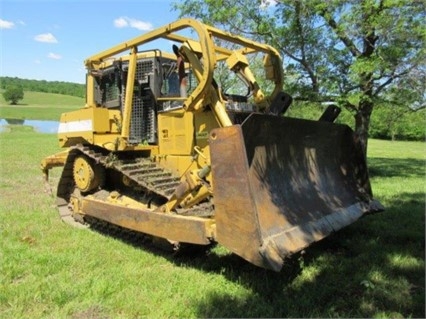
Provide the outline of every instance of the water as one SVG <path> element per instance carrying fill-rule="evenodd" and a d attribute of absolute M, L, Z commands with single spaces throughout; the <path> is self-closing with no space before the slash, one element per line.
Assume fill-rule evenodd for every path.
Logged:
<path fill-rule="evenodd" d="M 0 119 L 0 130 L 4 130 L 4 128 L 8 125 L 24 125 L 33 127 L 35 131 L 42 133 L 57 133 L 59 125 L 59 121 L 34 120 L 12 119 Z"/>

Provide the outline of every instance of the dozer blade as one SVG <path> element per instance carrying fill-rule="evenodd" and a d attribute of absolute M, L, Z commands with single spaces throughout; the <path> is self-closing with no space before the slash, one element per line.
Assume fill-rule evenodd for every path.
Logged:
<path fill-rule="evenodd" d="M 285 257 L 301 250 L 311 244 L 352 223 L 364 214 L 383 210 L 381 204 L 373 199 L 364 155 L 360 146 L 356 141 L 352 130 L 348 126 L 323 122 L 256 114 L 252 114 L 243 124 L 213 130 L 210 135 L 210 141 L 217 237 L 217 241 L 232 251 L 255 265 L 277 271 L 281 269 Z"/>

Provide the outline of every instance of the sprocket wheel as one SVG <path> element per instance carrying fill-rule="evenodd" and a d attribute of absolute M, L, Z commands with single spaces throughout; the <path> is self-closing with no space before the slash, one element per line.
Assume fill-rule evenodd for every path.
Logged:
<path fill-rule="evenodd" d="M 104 173 L 101 166 L 96 164 L 89 158 L 83 155 L 80 155 L 75 159 L 73 167 L 73 175 L 75 183 L 79 190 L 84 193 L 89 192 L 101 186 L 103 178 Z"/>

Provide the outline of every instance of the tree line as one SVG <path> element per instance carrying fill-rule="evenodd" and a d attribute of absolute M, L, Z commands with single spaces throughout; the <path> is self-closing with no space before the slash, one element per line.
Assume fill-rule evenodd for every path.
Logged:
<path fill-rule="evenodd" d="M 426 120 L 426 109 L 411 110 L 404 106 L 386 103 L 380 103 L 375 106 L 375 109 L 371 117 L 371 121 L 369 131 L 369 138 L 389 140 L 420 141 L 426 141 L 426 130 L 425 126 Z M 320 103 L 304 102 L 296 101 L 289 109 L 286 115 L 291 117 L 311 119 L 318 119 L 325 110 L 327 106 Z M 345 109 L 343 109 L 335 123 L 345 124 L 354 129 L 355 123 L 353 114 Z"/>
<path fill-rule="evenodd" d="M 69 82 L 55 81 L 37 80 L 27 79 L 23 79 L 16 77 L 0 77 L 0 88 L 4 90 L 11 87 L 19 87 L 26 91 L 30 91 L 39 92 L 60 94 L 73 96 L 85 98 L 85 85 L 76 83 Z"/>
<path fill-rule="evenodd" d="M 425 127 L 426 119 L 426 108 L 412 109 L 406 106 L 395 103 L 383 102 L 377 104 L 371 118 L 371 123 L 369 131 L 369 137 L 373 138 L 395 140 L 405 140 L 426 141 L 426 131 Z M 9 88 L 18 87 L 28 91 L 62 94 L 80 97 L 85 97 L 85 85 L 67 82 L 22 79 L 15 77 L 0 77 L 0 88 L 5 90 Z M 319 102 L 310 102 L 296 101 L 289 111 L 287 115 L 300 118 L 308 118 L 312 119 L 319 118 L 326 107 Z M 348 125 L 354 128 L 353 113 L 344 111 L 336 121 Z"/>

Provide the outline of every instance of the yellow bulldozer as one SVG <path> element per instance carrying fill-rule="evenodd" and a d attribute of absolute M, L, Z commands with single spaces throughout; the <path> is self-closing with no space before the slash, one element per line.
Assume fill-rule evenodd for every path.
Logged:
<path fill-rule="evenodd" d="M 291 96 L 283 91 L 283 69 L 281 57 L 273 47 L 225 32 L 192 19 L 181 19 L 96 54 L 86 60 L 86 105 L 78 110 L 62 114 L 58 131 L 59 144 L 66 150 L 42 159 L 41 165 L 47 181 L 50 168 L 63 166 L 57 189 L 57 203 L 62 220 L 72 224 L 90 224 L 98 221 L 165 240 L 176 245 L 180 243 L 199 245 L 218 243 L 256 266 L 280 271 L 285 258 L 353 222 L 365 214 L 382 210 L 380 203 L 373 199 L 364 153 L 349 126 L 334 123 L 340 109 L 331 105 L 317 121 L 284 116 L 292 101 Z M 216 79 L 219 71 L 221 77 L 234 79 L 235 92 L 226 91 Z M 260 60 L 264 71 L 262 81 L 257 81 L 249 63 Z M 155 47 L 161 44 L 170 47 L 166 50 Z M 268 88 L 262 90 L 260 83 Z"/>

